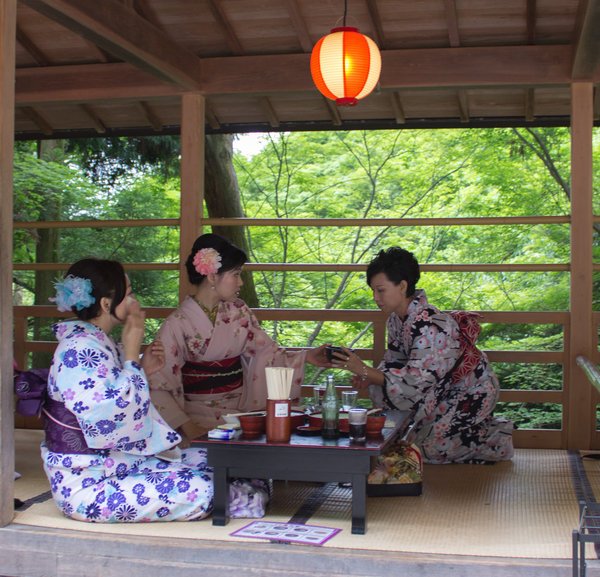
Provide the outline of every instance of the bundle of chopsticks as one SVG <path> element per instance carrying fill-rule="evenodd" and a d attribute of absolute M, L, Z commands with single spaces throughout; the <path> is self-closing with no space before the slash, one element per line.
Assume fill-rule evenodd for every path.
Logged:
<path fill-rule="evenodd" d="M 294 369 L 282 367 L 265 367 L 268 399 L 277 400 L 285 400 L 289 399 L 290 395 L 293 377 Z"/>

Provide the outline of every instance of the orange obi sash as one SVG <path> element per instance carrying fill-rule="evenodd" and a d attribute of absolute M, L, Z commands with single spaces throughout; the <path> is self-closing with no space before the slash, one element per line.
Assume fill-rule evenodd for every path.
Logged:
<path fill-rule="evenodd" d="M 241 363 L 241 358 L 239 356 L 218 361 L 195 362 L 187 361 L 182 368 L 182 382 L 185 395 L 189 395 L 216 394 L 221 393 L 230 392 L 241 387 L 243 383 L 243 371 Z"/>

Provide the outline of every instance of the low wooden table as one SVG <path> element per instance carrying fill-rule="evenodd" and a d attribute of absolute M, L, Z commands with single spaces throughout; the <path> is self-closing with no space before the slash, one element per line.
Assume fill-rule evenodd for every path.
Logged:
<path fill-rule="evenodd" d="M 393 426 L 384 428 L 381 437 L 367 440 L 363 445 L 350 444 L 347 436 L 334 440 L 325 440 L 321 436 L 307 437 L 293 433 L 289 443 L 267 443 L 265 434 L 255 439 L 216 440 L 203 437 L 194 441 L 193 446 L 207 449 L 208 464 L 214 468 L 214 494 L 213 525 L 224 526 L 229 522 L 229 492 L 228 481 L 232 478 L 259 478 L 283 480 L 334 482 L 350 482 L 352 486 L 352 534 L 364 534 L 366 530 L 366 482 L 370 469 L 371 458 L 380 455 L 393 440 L 404 433 L 409 423 L 410 415 L 409 411 L 387 411 L 388 421 L 393 421 Z"/>

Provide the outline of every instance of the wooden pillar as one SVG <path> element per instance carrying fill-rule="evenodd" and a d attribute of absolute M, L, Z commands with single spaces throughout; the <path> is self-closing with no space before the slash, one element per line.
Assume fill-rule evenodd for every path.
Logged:
<path fill-rule="evenodd" d="M 180 303 L 190 292 L 190 287 L 185 266 L 185 262 L 193 243 L 201 231 L 201 220 L 203 216 L 204 181 L 205 135 L 205 98 L 199 93 L 187 93 L 182 96 L 181 143 L 181 203 L 180 226 L 180 288 L 179 293 Z"/>
<path fill-rule="evenodd" d="M 567 444 L 569 449 L 586 449 L 590 447 L 592 432 L 596 422 L 593 416 L 591 386 L 581 369 L 577 366 L 575 359 L 579 354 L 593 360 L 592 299 L 592 243 L 593 221 L 592 196 L 592 139 L 593 117 L 593 84 L 589 82 L 573 82 L 571 89 L 571 259 L 570 309 L 571 313 L 569 347 L 569 385 L 568 398 L 569 408 L 566 416 Z"/>
<path fill-rule="evenodd" d="M 12 288 L 13 204 L 12 175 L 14 130 L 14 95 L 16 16 L 16 0 L 0 0 L 0 526 L 5 526 L 12 521 L 14 514 L 13 500 L 14 484 L 14 426 L 13 403 L 13 332 Z"/>

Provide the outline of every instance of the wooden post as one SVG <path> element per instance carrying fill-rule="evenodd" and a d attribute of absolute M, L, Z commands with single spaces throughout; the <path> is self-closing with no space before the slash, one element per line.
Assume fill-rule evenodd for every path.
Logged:
<path fill-rule="evenodd" d="M 594 358 L 593 352 L 592 313 L 592 240 L 593 225 L 592 190 L 592 139 L 593 117 L 593 84 L 589 82 L 573 82 L 571 90 L 571 230 L 570 339 L 568 373 L 568 412 L 564 415 L 567 432 L 567 445 L 569 449 L 590 449 L 592 431 L 595 425 L 591 386 L 581 369 L 577 365 L 575 360 L 578 355 L 583 355 L 590 359 Z"/>
<path fill-rule="evenodd" d="M 13 500 L 14 482 L 14 426 L 13 403 L 13 333 L 12 289 L 13 203 L 12 176 L 13 157 L 14 123 L 15 40 L 16 34 L 16 0 L 0 0 L 0 526 L 6 526 L 12 521 L 14 514 Z"/>
<path fill-rule="evenodd" d="M 201 220 L 203 216 L 205 139 L 205 98 L 199 93 L 187 93 L 182 96 L 181 143 L 181 193 L 180 236 L 180 286 L 179 293 L 180 303 L 190 292 L 190 287 L 185 266 L 185 262 L 193 243 L 201 231 Z"/>

